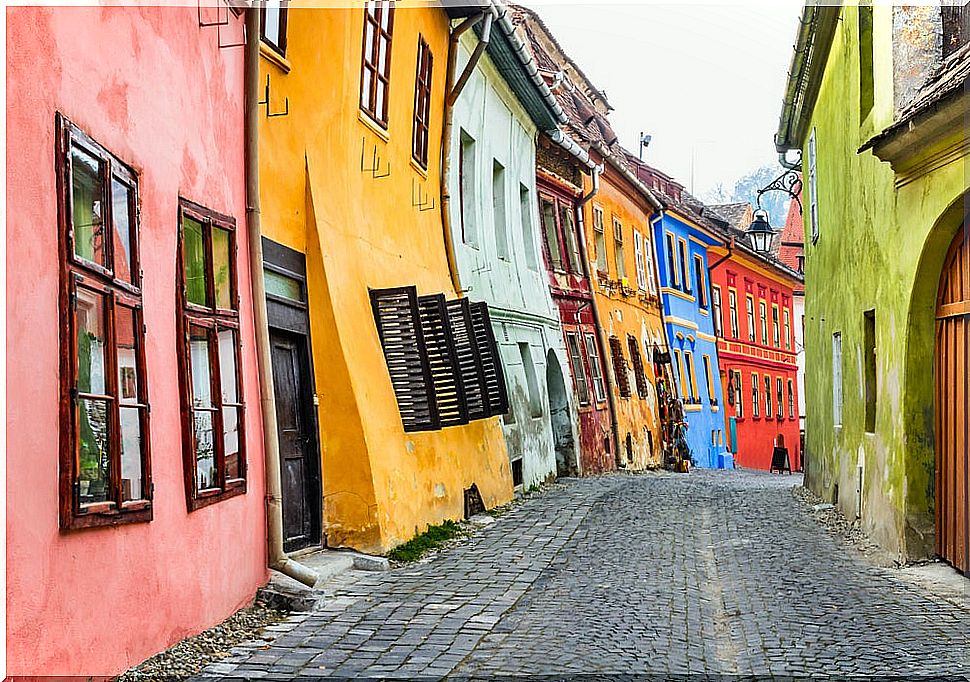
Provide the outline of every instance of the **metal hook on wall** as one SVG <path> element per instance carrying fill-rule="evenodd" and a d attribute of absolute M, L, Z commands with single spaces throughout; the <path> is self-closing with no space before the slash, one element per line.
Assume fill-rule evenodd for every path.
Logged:
<path fill-rule="evenodd" d="M 211 27 L 213 26 L 217 27 L 217 35 L 218 47 L 221 49 L 239 47 L 245 46 L 246 42 L 245 33 L 243 28 L 243 41 L 235 43 L 223 43 L 222 38 L 222 26 L 230 26 L 230 11 L 234 9 L 225 0 L 216 6 L 216 21 L 207 21 L 203 19 L 202 6 L 203 0 L 198 0 L 198 19 L 200 28 Z M 224 2 L 225 4 L 225 19 L 220 11 Z"/>
<path fill-rule="evenodd" d="M 265 94 L 265 99 L 257 103 L 266 106 L 266 117 L 274 117 L 285 116 L 289 114 L 288 101 L 288 97 L 284 97 L 285 105 L 284 110 L 280 112 L 270 112 L 270 76 L 268 73 L 266 77 Z"/>
<path fill-rule="evenodd" d="M 390 176 L 390 166 L 389 161 L 385 172 L 379 173 L 381 164 L 381 160 L 377 152 L 377 147 L 375 144 L 372 150 L 372 159 L 369 166 L 365 166 L 366 137 L 362 137 L 360 168 L 361 172 L 370 172 L 373 179 L 378 179 Z M 412 195 L 413 197 L 413 188 Z"/>
<path fill-rule="evenodd" d="M 435 209 L 435 202 L 432 196 L 430 202 L 427 201 L 428 197 L 426 194 L 422 199 L 422 190 L 420 185 L 412 177 L 412 206 L 418 208 L 419 212 L 423 212 Z M 415 199 L 415 188 L 417 188 L 417 199 Z"/>

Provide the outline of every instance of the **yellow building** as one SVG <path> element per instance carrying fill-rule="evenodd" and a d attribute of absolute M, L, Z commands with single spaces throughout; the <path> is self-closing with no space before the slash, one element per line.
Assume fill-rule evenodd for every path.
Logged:
<path fill-rule="evenodd" d="M 284 527 L 288 550 L 323 539 L 329 546 L 348 546 L 367 551 L 386 551 L 433 523 L 462 517 L 467 491 L 490 507 L 512 498 L 509 459 L 497 416 L 429 431 L 415 430 L 415 411 L 422 409 L 395 392 L 375 318 L 374 291 L 413 286 L 418 295 L 443 294 L 447 300 L 458 298 L 449 277 L 440 210 L 440 150 L 451 24 L 444 9 L 412 3 L 368 3 L 368 9 L 313 9 L 292 1 L 286 10 L 272 5 L 264 12 L 261 77 L 265 90 L 259 148 L 261 215 L 283 477 Z M 421 364 L 406 359 L 396 367 L 405 374 Z M 396 300 L 413 305 L 413 291 L 402 290 Z"/>

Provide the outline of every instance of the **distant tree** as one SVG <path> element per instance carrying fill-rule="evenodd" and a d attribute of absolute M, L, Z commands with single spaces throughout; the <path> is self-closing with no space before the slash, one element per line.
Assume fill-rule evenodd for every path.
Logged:
<path fill-rule="evenodd" d="M 714 187 L 706 192 L 701 198 L 703 202 L 710 205 L 714 205 L 728 203 L 732 202 L 732 193 L 726 188 L 722 182 L 718 182 Z"/>
<path fill-rule="evenodd" d="M 753 206 L 757 207 L 757 191 L 766 186 L 783 173 L 784 169 L 777 163 L 763 165 L 743 176 L 735 183 L 730 202 L 750 202 Z M 790 199 L 784 192 L 772 191 L 762 195 L 761 206 L 768 212 L 770 225 L 778 229 L 784 225 Z"/>

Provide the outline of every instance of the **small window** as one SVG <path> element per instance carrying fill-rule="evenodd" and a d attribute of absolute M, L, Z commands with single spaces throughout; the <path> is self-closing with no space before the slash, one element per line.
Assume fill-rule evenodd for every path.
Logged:
<path fill-rule="evenodd" d="M 793 381 L 789 378 L 787 382 L 788 396 L 788 403 L 789 419 L 795 419 L 795 409 L 794 392 Z"/>
<path fill-rule="evenodd" d="M 709 401 L 712 406 L 716 406 L 718 403 L 715 390 L 710 356 L 706 354 L 702 356 L 705 376 L 707 383 Z"/>
<path fill-rule="evenodd" d="M 644 265 L 646 273 L 648 285 L 648 290 L 653 294 L 657 294 L 656 281 L 654 271 L 655 263 L 654 259 L 651 240 L 649 236 L 645 235 L 643 239 Z"/>
<path fill-rule="evenodd" d="M 863 323 L 863 339 L 865 394 L 865 430 L 869 433 L 874 433 L 876 424 L 877 390 L 877 365 L 875 333 L 875 309 L 864 312 Z"/>
<path fill-rule="evenodd" d="M 412 155 L 414 159 L 422 168 L 426 169 L 428 164 L 428 155 L 430 122 L 433 57 L 430 48 L 423 38 L 419 36 L 417 56 L 412 137 Z"/>
<path fill-rule="evenodd" d="M 647 285 L 646 268 L 644 254 L 644 244 L 643 235 L 636 228 L 633 232 L 634 238 L 634 247 L 636 268 L 637 280 L 637 286 L 640 291 L 646 291 Z"/>
<path fill-rule="evenodd" d="M 265 0 L 261 12 L 261 39 L 279 54 L 285 56 L 286 50 L 287 27 L 288 9 L 287 11 L 288 0 Z"/>
<path fill-rule="evenodd" d="M 570 362 L 578 396 L 580 405 L 587 405 L 590 403 L 589 388 L 583 361 L 580 341 L 576 333 L 568 332 L 566 336 Z"/>
<path fill-rule="evenodd" d="M 751 378 L 752 394 L 753 416 L 755 418 L 760 418 L 760 405 L 759 382 L 759 377 L 756 373 L 752 373 Z"/>
<path fill-rule="evenodd" d="M 593 384 L 595 398 L 597 402 L 602 402 L 606 400 L 606 394 L 602 369 L 598 352 L 597 342 L 593 334 L 585 334 L 586 349 L 590 366 L 590 371 Z"/>
<path fill-rule="evenodd" d="M 790 315 L 789 310 L 786 309 L 784 312 L 784 341 L 785 349 L 790 350 L 791 348 L 791 334 Z"/>
<path fill-rule="evenodd" d="M 593 216 L 594 238 L 596 253 L 596 268 L 599 273 L 608 274 L 608 268 L 605 241 L 604 213 L 601 207 L 593 206 Z"/>
<path fill-rule="evenodd" d="M 688 374 L 687 375 L 689 383 L 689 391 L 690 401 L 695 404 L 700 402 L 697 389 L 695 368 L 693 358 L 693 352 L 684 350 L 684 354 L 685 362 Z"/>
<path fill-rule="evenodd" d="M 460 129 L 459 162 L 459 195 L 462 239 L 464 243 L 473 246 L 478 246 L 477 218 L 476 151 L 475 141 L 464 129 Z"/>
<path fill-rule="evenodd" d="M 680 396 L 686 404 L 690 402 L 687 385 L 686 375 L 682 355 L 680 350 L 676 349 L 673 352 L 675 365 L 677 369 L 678 381 L 680 392 Z"/>
<path fill-rule="evenodd" d="M 715 335 L 719 337 L 723 337 L 722 318 L 721 291 L 720 287 L 712 285 L 711 291 L 713 314 L 713 324 Z"/>
<path fill-rule="evenodd" d="M 537 270 L 538 266 L 531 215 L 532 201 L 530 189 L 520 183 L 519 189 L 520 209 L 520 226 L 523 239 L 523 246 L 525 259 L 527 267 L 532 270 Z"/>
<path fill-rule="evenodd" d="M 767 346 L 768 344 L 767 310 L 767 303 L 762 299 L 759 303 L 761 334 L 761 344 Z"/>
<path fill-rule="evenodd" d="M 857 9 L 858 14 L 859 50 L 859 89 L 860 125 L 872 109 L 874 101 L 873 44 L 873 6 L 860 3 Z"/>
<path fill-rule="evenodd" d="M 667 261 L 668 284 L 674 288 L 679 288 L 681 285 L 676 264 L 675 248 L 674 243 L 674 236 L 670 233 L 665 233 Z"/>
<path fill-rule="evenodd" d="M 743 396 L 743 383 L 741 371 L 734 371 L 734 395 L 736 415 L 736 419 L 743 419 L 744 415 L 743 405 L 744 401 Z"/>
<path fill-rule="evenodd" d="M 70 401 L 60 426 L 60 524 L 66 529 L 152 520 L 152 487 L 148 453 L 148 395 L 145 365 L 145 341 L 139 261 L 138 179 L 134 171 L 59 114 L 57 118 L 58 170 L 62 180 L 58 206 L 65 232 L 66 260 L 62 268 L 61 317 L 66 322 L 62 334 L 61 395 Z"/>
<path fill-rule="evenodd" d="M 756 341 L 756 324 L 754 308 L 754 301 L 752 295 L 746 295 L 746 308 L 748 332 L 749 341 L 754 342 Z"/>
<path fill-rule="evenodd" d="M 699 307 L 707 310 L 708 304 L 705 269 L 703 259 L 700 255 L 694 255 L 694 262 L 695 280 L 697 292 L 697 299 Z"/>
<path fill-rule="evenodd" d="M 737 293 L 733 290 L 729 289 L 729 309 L 731 333 L 733 339 L 739 338 L 739 336 L 737 302 Z"/>
<path fill-rule="evenodd" d="M 246 491 L 245 412 L 240 353 L 240 330 L 236 284 L 236 233 L 234 220 L 183 199 L 180 203 L 179 279 L 180 285 L 179 352 L 183 422 L 183 457 L 187 499 L 192 510 Z"/>
<path fill-rule="evenodd" d="M 777 305 L 772 305 L 772 330 L 774 347 L 781 347 L 779 317 L 779 309 Z"/>
<path fill-rule="evenodd" d="M 678 243 L 679 280 L 684 291 L 690 293 L 692 288 L 688 275 L 687 248 L 686 240 L 679 239 Z"/>
<path fill-rule="evenodd" d="M 614 216 L 613 225 L 615 259 L 617 278 L 621 280 L 626 277 L 625 260 L 623 245 L 623 231 L 621 222 Z"/>
<path fill-rule="evenodd" d="M 609 341 L 614 373 L 618 390 L 621 397 L 626 398 L 631 397 L 631 390 L 628 373 L 620 339 L 615 336 L 611 336 Z"/>
<path fill-rule="evenodd" d="M 506 216 L 506 202 L 505 169 L 501 163 L 493 159 L 492 172 L 492 198 L 493 218 L 496 246 L 496 252 L 499 258 L 507 261 L 511 259 L 510 247 Z"/>
<path fill-rule="evenodd" d="M 364 17 L 360 98 L 360 108 L 385 129 L 388 123 L 388 94 L 390 78 L 391 47 L 394 19 L 394 4 L 388 0 L 366 3 Z"/>
<path fill-rule="evenodd" d="M 574 274 L 582 275 L 583 271 L 574 219 L 574 209 L 572 205 L 559 200 L 559 211 L 560 225 L 566 246 L 567 256 L 571 272 Z"/>
<path fill-rule="evenodd" d="M 542 405 L 536 370 L 532 358 L 530 345 L 526 342 L 518 342 L 518 347 L 521 360 L 526 377 L 529 403 L 530 413 L 533 418 L 537 418 L 542 416 Z"/>
<path fill-rule="evenodd" d="M 555 200 L 550 197 L 542 197 L 540 202 L 546 250 L 548 255 L 550 268 L 558 272 L 564 271 L 561 245 L 558 231 Z"/>
<path fill-rule="evenodd" d="M 766 419 L 770 419 L 773 417 L 772 404 L 772 393 L 771 376 L 765 376 L 764 380 L 765 416 Z"/>
<path fill-rule="evenodd" d="M 832 390 L 833 400 L 833 422 L 836 427 L 842 426 L 842 411 L 843 405 L 842 382 L 842 341 L 841 332 L 835 332 L 832 337 L 832 376 L 833 386 Z"/>
<path fill-rule="evenodd" d="M 628 346 L 633 367 L 636 386 L 639 398 L 644 399 L 648 397 L 648 383 L 642 358 L 639 347 L 639 342 L 634 336 L 628 336 Z"/>
<path fill-rule="evenodd" d="M 784 386 L 782 378 L 778 377 L 776 380 L 776 394 L 777 416 L 778 421 L 784 419 L 784 399 L 783 388 Z"/>
<path fill-rule="evenodd" d="M 264 283 L 266 295 L 272 298 L 284 299 L 293 302 L 305 304 L 306 300 L 303 282 L 299 279 L 293 277 L 265 266 L 264 267 Z"/>

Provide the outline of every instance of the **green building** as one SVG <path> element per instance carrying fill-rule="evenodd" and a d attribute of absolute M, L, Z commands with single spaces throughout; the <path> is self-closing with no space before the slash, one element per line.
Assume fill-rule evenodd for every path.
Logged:
<path fill-rule="evenodd" d="M 968 14 L 966 7 L 930 6 L 806 6 L 802 15 L 776 139 L 777 148 L 791 167 L 800 162 L 805 186 L 806 486 L 840 506 L 850 520 L 857 519 L 880 545 L 903 561 L 940 555 L 965 573 L 968 568 L 968 452 L 967 376 L 970 365 L 970 277 L 965 222 L 968 181 L 968 100 L 966 82 L 970 70 Z"/>

